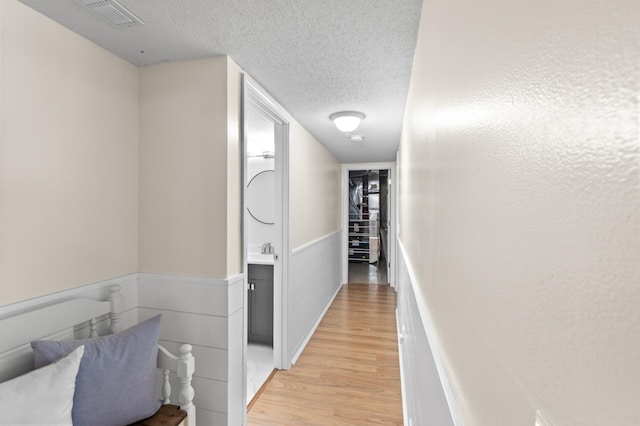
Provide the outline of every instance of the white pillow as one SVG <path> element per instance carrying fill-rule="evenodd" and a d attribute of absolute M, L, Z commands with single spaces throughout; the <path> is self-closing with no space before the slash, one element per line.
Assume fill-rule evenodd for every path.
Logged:
<path fill-rule="evenodd" d="M 0 384 L 0 425 L 72 425 L 72 409 L 76 377 L 85 347 L 81 346 L 57 362 L 46 366 Z"/>

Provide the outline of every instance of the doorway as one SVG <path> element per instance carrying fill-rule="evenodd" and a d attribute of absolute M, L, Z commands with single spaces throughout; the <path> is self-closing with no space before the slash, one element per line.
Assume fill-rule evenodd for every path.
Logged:
<path fill-rule="evenodd" d="M 394 188 L 392 183 L 395 166 L 391 163 L 371 163 L 369 164 L 348 164 L 343 166 L 343 197 L 345 208 L 343 214 L 343 246 L 344 250 L 343 261 L 343 283 L 388 284 L 395 286 L 395 274 L 394 227 Z"/>
<path fill-rule="evenodd" d="M 245 75 L 243 79 L 243 203 L 243 242 L 245 287 L 244 308 L 244 380 L 243 393 L 247 404 L 251 402 L 271 375 L 274 369 L 289 368 L 284 358 L 286 343 L 286 309 L 287 269 L 289 248 L 288 225 L 288 151 L 289 126 L 285 114 L 254 81 Z"/>
<path fill-rule="evenodd" d="M 348 283 L 388 284 L 387 251 L 387 245 L 382 242 L 388 241 L 388 183 L 388 169 L 366 169 L 364 170 L 349 170 L 348 175 L 349 194 L 348 199 L 349 212 L 348 265 Z"/>

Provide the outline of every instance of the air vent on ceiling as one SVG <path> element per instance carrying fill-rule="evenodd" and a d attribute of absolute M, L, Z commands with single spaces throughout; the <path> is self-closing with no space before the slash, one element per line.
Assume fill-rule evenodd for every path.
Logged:
<path fill-rule="evenodd" d="M 115 0 L 80 0 L 80 2 L 89 7 L 93 8 L 94 11 L 100 15 L 110 23 L 118 27 L 127 27 L 143 25 L 145 24 L 143 21 L 130 11 Z"/>

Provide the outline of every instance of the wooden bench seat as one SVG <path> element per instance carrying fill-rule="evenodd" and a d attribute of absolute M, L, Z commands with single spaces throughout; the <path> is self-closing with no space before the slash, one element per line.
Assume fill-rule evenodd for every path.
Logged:
<path fill-rule="evenodd" d="M 169 404 L 165 404 L 152 416 L 128 426 L 175 426 L 182 425 L 187 426 L 188 422 L 184 420 L 187 418 L 187 413 L 177 405 Z"/>

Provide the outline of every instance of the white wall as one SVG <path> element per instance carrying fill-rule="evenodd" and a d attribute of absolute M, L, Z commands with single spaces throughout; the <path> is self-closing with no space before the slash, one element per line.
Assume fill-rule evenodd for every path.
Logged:
<path fill-rule="evenodd" d="M 138 79 L 136 68 L 15 0 L 3 0 L 0 4 L 1 61 L 0 218 L 0 305 L 30 298 L 137 271 L 138 127 L 137 91 Z"/>
<path fill-rule="evenodd" d="M 433 332 L 442 347 L 442 359 L 465 425 L 533 425 L 537 410 L 543 410 L 554 425 L 634 425 L 640 423 L 637 399 L 640 374 L 639 314 L 640 248 L 640 150 L 638 130 L 638 100 L 640 68 L 640 3 L 634 0 L 509 2 L 505 1 L 425 0 L 400 151 L 400 237 L 416 275 L 417 301 L 433 319 Z"/>

